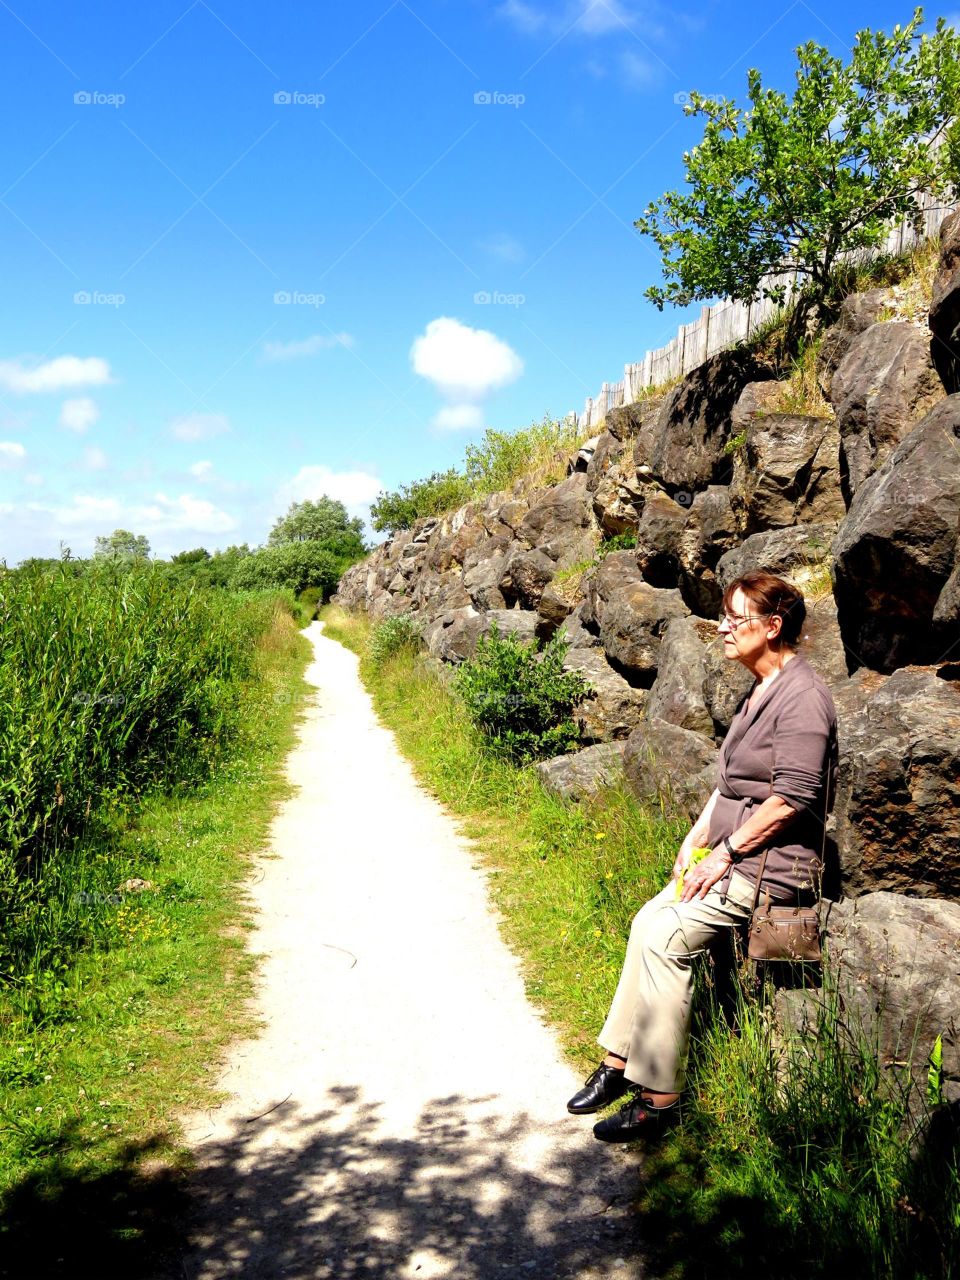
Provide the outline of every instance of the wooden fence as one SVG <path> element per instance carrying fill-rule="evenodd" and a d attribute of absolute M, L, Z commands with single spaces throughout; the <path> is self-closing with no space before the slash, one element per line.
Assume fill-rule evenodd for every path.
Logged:
<path fill-rule="evenodd" d="M 582 432 L 599 426 L 610 409 L 638 401 L 645 390 L 684 375 L 724 348 L 750 335 L 778 309 L 770 299 L 763 298 L 752 304 L 726 300 L 702 308 L 699 319 L 680 326 L 674 338 L 663 347 L 647 352 L 641 362 L 625 365 L 623 380 L 615 383 L 603 383 L 598 396 L 586 399 L 584 411 L 577 419 L 578 430 Z M 901 254 L 919 242 L 937 234 L 944 220 L 958 205 L 940 205 L 932 197 L 925 195 L 918 198 L 925 218 L 919 236 L 911 223 L 906 221 L 892 227 L 885 240 L 869 251 L 859 251 L 857 256 L 864 260 L 886 253 Z M 771 278 L 771 283 L 787 283 L 789 295 L 796 283 L 797 272 L 789 272 Z"/>

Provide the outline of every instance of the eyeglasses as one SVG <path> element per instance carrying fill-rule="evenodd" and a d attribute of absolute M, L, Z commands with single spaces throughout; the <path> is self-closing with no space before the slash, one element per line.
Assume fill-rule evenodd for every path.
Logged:
<path fill-rule="evenodd" d="M 724 613 L 717 625 L 721 626 L 725 623 L 728 625 L 731 631 L 736 631 L 740 625 L 746 622 L 750 622 L 772 616 L 768 613 L 757 615 L 746 616 L 736 615 L 731 615 Z"/>

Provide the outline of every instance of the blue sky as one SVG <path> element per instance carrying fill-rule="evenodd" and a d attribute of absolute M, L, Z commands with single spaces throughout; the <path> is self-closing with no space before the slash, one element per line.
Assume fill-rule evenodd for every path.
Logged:
<path fill-rule="evenodd" d="M 703 132 L 677 101 L 691 89 L 743 100 L 747 68 L 760 67 L 766 83 L 790 90 L 798 44 L 812 38 L 844 54 L 858 29 L 909 21 L 911 6 L 741 0 L 668 6 L 623 0 L 381 0 L 338 5 L 190 0 L 62 5 L 6 0 L 0 7 L 2 150 L 0 241 L 6 304 L 0 319 L 0 557 L 12 565 L 27 555 L 90 554 L 94 537 L 122 526 L 147 535 L 155 554 L 262 540 L 291 501 L 329 493 L 364 518 L 376 493 L 457 464 L 487 426 L 506 431 L 572 409 L 673 334 L 684 313 L 656 310 L 641 294 L 661 277 L 655 247 L 631 226 L 651 199 L 682 182 L 682 154 Z"/>

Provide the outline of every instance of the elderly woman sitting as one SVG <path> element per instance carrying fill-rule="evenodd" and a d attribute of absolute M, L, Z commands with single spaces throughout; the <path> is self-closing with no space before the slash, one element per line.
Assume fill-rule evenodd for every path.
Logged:
<path fill-rule="evenodd" d="M 675 1117 L 685 1082 L 693 977 L 691 960 L 725 931 L 743 925 L 750 917 L 761 853 L 768 851 L 761 886 L 775 903 L 804 904 L 818 897 L 824 816 L 829 799 L 829 770 L 836 760 L 836 711 L 828 686 L 796 649 L 806 613 L 802 594 L 783 579 L 760 571 L 741 576 L 724 591 L 720 629 L 725 656 L 748 667 L 756 681 L 736 712 L 720 752 L 717 786 L 680 846 L 669 884 L 643 906 L 634 918 L 621 977 L 599 1040 L 607 1055 L 567 1105 L 574 1114 L 594 1113 L 633 1090 L 635 1095 L 617 1112 L 593 1126 L 596 1138 L 618 1143 L 658 1132 Z M 690 868 L 692 849 L 707 845 L 712 853 Z"/>

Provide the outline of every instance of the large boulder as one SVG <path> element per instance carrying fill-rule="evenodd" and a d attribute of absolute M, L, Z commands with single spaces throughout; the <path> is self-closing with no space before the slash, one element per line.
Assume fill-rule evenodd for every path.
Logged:
<path fill-rule="evenodd" d="M 664 721 L 703 735 L 713 741 L 714 721 L 705 701 L 706 664 L 705 647 L 694 621 L 688 617 L 677 617 L 670 621 L 663 635 L 657 677 L 649 693 L 646 710 L 647 719 Z"/>
<path fill-rule="evenodd" d="M 944 901 L 913 898 L 881 890 L 832 904 L 827 916 L 826 953 L 842 1005 L 841 1033 L 855 1052 L 858 1044 L 873 1047 L 892 1089 L 911 1075 L 916 1086 L 914 1100 L 925 1096 L 929 1056 L 938 1037 L 941 1041 L 945 1101 L 955 1103 L 960 1097 L 960 905 Z M 780 1023 L 815 1038 L 818 993 L 799 990 L 779 990 L 775 1002 Z"/>
<path fill-rule="evenodd" d="M 738 545 L 740 538 L 738 523 L 731 504 L 729 485 L 711 485 L 695 495 L 682 531 L 677 552 L 680 567 L 679 588 L 686 604 L 696 613 L 712 618 L 719 614 L 722 592 L 716 577 L 716 566 L 724 554 Z"/>
<path fill-rule="evenodd" d="M 844 641 L 862 663 L 887 672 L 909 663 L 936 663 L 951 645 L 960 641 L 960 622 L 937 612 L 939 596 L 947 589 L 956 565 L 958 530 L 960 523 L 960 395 L 952 395 L 936 405 L 859 490 L 833 542 L 835 589 Z"/>
<path fill-rule="evenodd" d="M 730 482 L 732 460 L 724 448 L 731 436 L 731 413 L 746 384 L 771 376 L 774 372 L 745 350 L 731 349 L 717 354 L 689 373 L 667 396 L 650 431 L 648 446 L 649 456 L 636 455 L 638 462 L 648 462 L 654 475 L 673 493 L 679 490 L 692 495 L 709 484 Z"/>
<path fill-rule="evenodd" d="M 480 613 L 471 604 L 444 612 L 424 629 L 423 640 L 429 652 L 447 662 L 460 663 L 474 656 L 479 636 L 488 634 L 496 621 L 499 635 L 515 634 L 524 644 L 532 644 L 536 639 L 538 616 L 535 612 L 516 609 L 495 609 Z"/>
<path fill-rule="evenodd" d="M 611 460 L 592 477 L 588 475 L 588 483 L 594 482 L 591 489 L 593 512 L 603 532 L 608 535 L 615 535 L 636 529 L 647 497 L 651 490 L 648 480 L 639 475 L 631 453 L 626 452 Z"/>
<path fill-rule="evenodd" d="M 564 670 L 580 672 L 591 687 L 591 692 L 573 707 L 573 717 L 584 742 L 602 742 L 625 739 L 643 719 L 648 695 L 646 690 L 634 687 L 610 666 L 602 649 L 597 647 L 568 648 L 562 663 Z"/>
<path fill-rule="evenodd" d="M 802 525 L 755 533 L 721 557 L 716 566 L 716 577 L 721 590 L 725 590 L 730 583 L 749 571 L 763 570 L 780 575 L 792 580 L 793 576 L 823 563 L 828 554 L 830 543 L 837 530 L 835 522 Z"/>
<path fill-rule="evenodd" d="M 677 590 L 655 588 L 644 580 L 632 551 L 609 553 L 597 568 L 588 573 L 585 578 L 586 592 L 581 614 L 583 622 L 596 627 L 607 656 L 616 667 L 626 669 L 637 683 L 649 687 L 653 680 L 659 661 L 660 640 L 671 618 L 690 613 Z"/>
<path fill-rule="evenodd" d="M 508 535 L 489 536 L 470 547 L 464 555 L 462 583 L 476 609 L 485 610 L 506 607 L 506 601 L 498 585 L 510 550 L 516 545 Z"/>
<path fill-rule="evenodd" d="M 654 805 L 670 816 L 696 820 L 716 786 L 718 750 L 712 742 L 700 734 L 660 720 L 645 721 L 634 730 L 626 741 L 623 759 L 625 776 L 631 792 L 643 803 Z"/>
<path fill-rule="evenodd" d="M 681 570 L 680 553 L 684 530 L 689 514 L 689 506 L 676 501 L 663 493 L 654 492 L 646 501 L 636 530 L 635 560 L 645 581 L 656 587 L 675 588 L 679 585 Z"/>
<path fill-rule="evenodd" d="M 518 537 L 532 548 L 541 548 L 555 563 L 565 559 L 568 564 L 591 555 L 597 541 L 596 528 L 587 494 L 587 476 L 585 472 L 574 472 L 562 482 L 547 489 L 529 508 L 519 525 Z"/>
<path fill-rule="evenodd" d="M 525 548 L 522 544 L 514 543 L 510 550 L 497 583 L 498 588 L 508 606 L 518 603 L 524 608 L 536 610 L 544 589 L 554 576 L 556 566 L 551 558 L 542 550 Z"/>
<path fill-rule="evenodd" d="M 933 286 L 929 324 L 932 335 L 931 352 L 934 365 L 948 393 L 960 392 L 960 211 L 956 211 L 947 217 L 941 227 L 940 236 L 941 249 L 938 269 Z"/>
<path fill-rule="evenodd" d="M 849 500 L 936 402 L 943 399 L 945 392 L 931 359 L 929 336 L 910 322 L 878 322 L 853 339 L 833 378 L 830 398 L 836 412 L 840 432 L 844 484 Z"/>
<path fill-rule="evenodd" d="M 905 667 L 893 672 L 854 715 L 843 719 L 838 732 L 841 760 L 834 814 L 844 888 L 851 894 L 883 888 L 922 896 L 960 897 L 960 681 L 940 678 L 934 668 Z"/>
<path fill-rule="evenodd" d="M 841 305 L 838 320 L 824 332 L 817 351 L 816 365 L 818 382 L 823 395 L 829 400 L 831 394 L 833 377 L 854 339 L 861 333 L 882 319 L 885 307 L 885 289 L 877 288 L 865 292 L 848 295 Z"/>
<path fill-rule="evenodd" d="M 581 648 L 602 647 L 599 631 L 595 626 L 591 629 L 584 623 L 583 614 L 585 600 L 581 600 L 579 604 L 565 617 L 558 629 L 557 633 L 572 648 Z M 541 613 L 542 613 L 544 597 L 541 601 Z"/>
<path fill-rule="evenodd" d="M 589 746 L 579 751 L 540 762 L 536 767 L 537 774 L 546 790 L 565 799 L 576 801 L 594 794 L 604 786 L 616 783 L 623 776 L 623 743 L 601 743 Z"/>
<path fill-rule="evenodd" d="M 780 413 L 755 416 L 746 428 L 746 438 L 743 449 L 737 452 L 730 492 L 731 505 L 743 533 L 748 536 L 759 531 L 813 522 L 842 519 L 847 509 L 840 487 L 839 456 L 839 438 L 836 422 L 830 418 Z"/>

